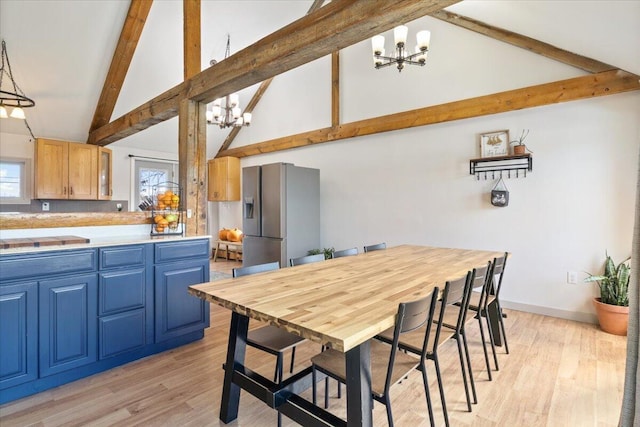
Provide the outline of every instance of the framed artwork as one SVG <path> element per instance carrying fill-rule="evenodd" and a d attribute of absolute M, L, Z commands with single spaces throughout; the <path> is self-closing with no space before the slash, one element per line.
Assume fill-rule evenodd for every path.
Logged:
<path fill-rule="evenodd" d="M 507 156 L 509 153 L 509 132 L 507 129 L 480 134 L 480 153 L 481 157 Z"/>

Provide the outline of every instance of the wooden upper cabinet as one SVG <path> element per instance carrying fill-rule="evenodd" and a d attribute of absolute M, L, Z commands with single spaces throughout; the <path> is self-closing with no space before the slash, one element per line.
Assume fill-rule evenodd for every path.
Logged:
<path fill-rule="evenodd" d="M 35 169 L 36 193 L 36 199 L 63 199 L 94 200 L 98 199 L 98 147 L 93 145 L 38 138 L 36 142 Z"/>
<path fill-rule="evenodd" d="M 36 139 L 35 168 L 35 197 L 38 199 L 68 199 L 68 142 L 45 139 Z"/>
<path fill-rule="evenodd" d="M 213 159 L 208 161 L 208 201 L 240 201 L 240 159 L 233 157 L 222 157 Z"/>
<path fill-rule="evenodd" d="M 97 199 L 97 190 L 98 182 L 97 166 L 98 159 L 97 154 L 97 145 L 69 143 L 69 199 L 92 200 Z"/>
<path fill-rule="evenodd" d="M 98 200 L 111 200 L 113 191 L 112 188 L 112 150 L 102 147 L 98 147 L 98 195 L 97 193 Z"/>

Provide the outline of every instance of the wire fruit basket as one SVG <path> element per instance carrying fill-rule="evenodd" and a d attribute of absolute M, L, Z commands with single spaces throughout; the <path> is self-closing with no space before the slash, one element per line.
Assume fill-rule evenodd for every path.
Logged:
<path fill-rule="evenodd" d="M 181 207 L 181 190 L 178 184 L 171 182 L 165 182 L 153 187 L 152 196 L 153 207 L 151 211 L 152 215 L 151 236 L 184 235 L 184 230 L 183 211 Z"/>

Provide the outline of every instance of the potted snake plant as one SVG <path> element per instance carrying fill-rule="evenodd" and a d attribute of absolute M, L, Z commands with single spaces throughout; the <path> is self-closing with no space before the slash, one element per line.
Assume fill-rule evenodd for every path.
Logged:
<path fill-rule="evenodd" d="M 629 310 L 629 288 L 631 268 L 629 258 L 616 265 L 610 255 L 606 254 L 604 269 L 604 273 L 600 275 L 589 274 L 585 281 L 597 283 L 600 293 L 600 297 L 593 300 L 601 329 L 606 332 L 618 335 L 626 335 L 627 331 Z"/>

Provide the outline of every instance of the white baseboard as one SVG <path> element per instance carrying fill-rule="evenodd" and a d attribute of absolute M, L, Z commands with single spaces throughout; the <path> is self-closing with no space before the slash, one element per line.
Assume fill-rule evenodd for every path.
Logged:
<path fill-rule="evenodd" d="M 592 313 L 575 312 L 546 307 L 527 304 L 503 300 L 501 300 L 502 307 L 506 309 L 510 309 L 553 317 L 586 323 L 598 324 L 596 315 Z"/>

